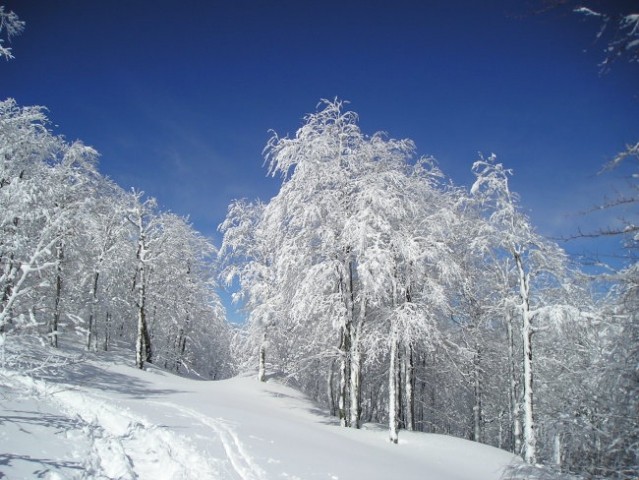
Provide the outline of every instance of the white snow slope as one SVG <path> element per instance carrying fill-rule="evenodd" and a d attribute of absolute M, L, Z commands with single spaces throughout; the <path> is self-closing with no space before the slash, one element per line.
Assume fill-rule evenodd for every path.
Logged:
<path fill-rule="evenodd" d="M 399 445 L 389 444 L 384 427 L 369 424 L 362 430 L 344 429 L 297 391 L 273 381 L 261 383 L 248 376 L 221 381 L 201 381 L 176 376 L 151 366 L 145 371 L 134 369 L 131 355 L 72 353 L 66 349 L 49 357 L 48 362 L 59 363 L 62 355 L 70 365 L 55 368 L 27 367 L 29 355 L 41 355 L 42 347 L 21 345 L 22 367 L 18 374 L 15 368 L 0 370 L 0 479 L 227 479 L 250 480 L 273 479 L 414 479 L 437 480 L 498 480 L 505 466 L 520 461 L 509 453 L 473 442 L 440 435 L 401 432 Z"/>

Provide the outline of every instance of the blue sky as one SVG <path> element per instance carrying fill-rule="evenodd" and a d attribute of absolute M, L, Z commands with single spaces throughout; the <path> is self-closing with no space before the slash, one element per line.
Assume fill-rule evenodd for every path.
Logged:
<path fill-rule="evenodd" d="M 320 99 L 339 97 L 350 101 L 366 133 L 384 130 L 392 137 L 413 138 L 420 154 L 436 156 L 443 171 L 459 184 L 471 185 L 470 168 L 478 152 L 493 153 L 516 173 L 511 183 L 540 233 L 557 236 L 573 234 L 578 225 L 587 230 L 603 219 L 575 215 L 610 195 L 620 173 L 598 178 L 595 174 L 614 153 L 639 139 L 639 94 L 636 66 L 618 63 L 608 75 L 599 75 L 598 66 L 604 45 L 595 42 L 597 24 L 569 14 L 532 15 L 532 2 L 494 1 L 276 1 L 218 0 L 156 1 L 0 0 L 27 22 L 25 32 L 12 40 L 14 60 L 0 63 L 0 98 L 13 97 L 22 105 L 46 105 L 57 132 L 94 146 L 102 153 L 101 170 L 126 188 L 136 187 L 157 198 L 162 208 L 190 216 L 197 229 L 219 241 L 215 231 L 232 199 L 242 197 L 267 199 L 277 191 L 279 180 L 267 178 L 260 155 L 272 128 L 281 134 L 294 134 L 306 113 L 313 111 Z"/>

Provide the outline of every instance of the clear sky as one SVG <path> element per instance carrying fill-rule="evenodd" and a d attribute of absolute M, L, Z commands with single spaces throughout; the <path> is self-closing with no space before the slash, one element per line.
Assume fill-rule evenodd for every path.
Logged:
<path fill-rule="evenodd" d="M 156 197 L 163 208 L 191 217 L 196 228 L 220 241 L 215 231 L 232 199 L 241 197 L 269 199 L 277 190 L 280 181 L 266 177 L 261 153 L 271 130 L 291 135 L 322 98 L 345 98 L 360 116 L 363 132 L 387 131 L 391 137 L 413 138 L 420 154 L 436 156 L 444 172 L 460 185 L 472 184 L 471 166 L 478 152 L 493 153 L 516 173 L 512 183 L 539 232 L 553 236 L 573 234 L 578 224 L 588 229 L 595 219 L 574 215 L 611 194 L 614 175 L 603 178 L 595 176 L 600 167 L 626 144 L 639 140 L 639 78 L 637 65 L 618 64 L 608 75 L 598 75 L 604 45 L 595 42 L 597 24 L 572 14 L 533 15 L 534 2 L 498 1 L 379 1 L 199 0 L 174 1 L 0 0 L 26 22 L 25 32 L 11 41 L 15 60 L 0 63 L 0 98 L 13 97 L 22 105 L 46 105 L 57 132 L 94 146 L 102 153 L 101 170 L 127 189 L 135 186 Z"/>

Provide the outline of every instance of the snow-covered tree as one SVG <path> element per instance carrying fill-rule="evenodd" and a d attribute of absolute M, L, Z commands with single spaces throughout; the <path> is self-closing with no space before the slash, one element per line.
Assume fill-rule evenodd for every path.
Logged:
<path fill-rule="evenodd" d="M 214 339 L 217 336 L 225 337 L 225 311 L 215 291 L 216 285 L 213 269 L 216 250 L 210 242 L 190 225 L 187 219 L 174 214 L 165 212 L 160 214 L 157 219 L 159 226 L 159 239 L 156 247 L 160 250 L 151 266 L 152 276 L 149 282 L 149 290 L 150 303 L 153 307 L 153 320 L 150 326 L 157 362 L 176 372 L 191 370 L 197 362 L 195 356 L 209 350 L 208 359 L 218 365 L 220 359 L 215 359 L 216 355 L 228 360 L 227 354 L 219 349 Z"/>
<path fill-rule="evenodd" d="M 315 312 L 321 317 L 328 314 L 329 318 L 316 319 L 339 331 L 339 377 L 338 404 L 339 415 L 344 426 L 358 426 L 358 334 L 361 328 L 363 304 L 355 277 L 356 255 L 348 223 L 358 214 L 353 207 L 353 199 L 358 187 L 356 181 L 371 159 L 365 147 L 367 140 L 357 125 L 357 116 L 352 112 L 342 112 L 343 102 L 326 102 L 323 110 L 307 116 L 304 124 L 297 132 L 294 138 L 280 138 L 275 134 L 265 149 L 270 174 L 281 174 L 284 180 L 280 193 L 265 206 L 266 231 L 272 232 L 273 237 L 283 255 L 276 259 L 276 268 L 287 275 L 287 285 L 297 285 L 291 312 L 296 321 L 307 321 L 307 311 Z"/>
<path fill-rule="evenodd" d="M 455 220 L 451 196 L 439 183 L 441 174 L 429 159 L 415 161 L 412 141 L 388 139 L 383 133 L 367 136 L 360 131 L 355 113 L 343 110 L 343 102 L 324 102 L 323 109 L 306 117 L 305 122 L 292 139 L 273 136 L 265 150 L 269 173 L 282 175 L 284 181 L 278 194 L 264 205 L 234 201 L 221 228 L 224 234 L 222 249 L 227 280 L 237 279 L 249 314 L 249 330 L 258 351 L 260 379 L 264 371 L 264 340 L 267 333 L 273 359 L 281 370 L 288 363 L 297 377 L 311 367 L 327 372 L 327 396 L 344 426 L 359 427 L 363 411 L 364 372 L 369 357 L 373 363 L 384 355 L 388 360 L 387 411 L 392 439 L 396 441 L 399 414 L 407 428 L 414 427 L 414 372 L 411 366 L 413 351 L 420 344 L 434 345 L 437 341 L 437 320 L 446 316 L 446 283 L 457 273 L 447 235 Z M 304 378 L 303 383 L 317 390 L 321 382 Z M 337 380 L 333 382 L 333 365 L 337 363 Z M 403 409 L 394 399 L 395 392 L 402 400 Z"/>
<path fill-rule="evenodd" d="M 0 310 L 0 330 L 5 331 L 9 322 L 17 327 L 37 323 L 37 308 L 50 312 L 47 321 L 49 338 L 53 346 L 57 344 L 57 327 L 61 316 L 62 276 L 62 265 L 64 254 L 64 241 L 77 217 L 79 203 L 87 192 L 85 187 L 96 175 L 94 168 L 95 151 L 78 142 L 69 145 L 60 137 L 53 136 L 47 129 L 47 120 L 41 107 L 18 107 L 14 100 L 10 99 L 0 103 L 0 152 L 2 159 L 0 186 L 0 203 L 2 207 L 0 261 L 2 265 L 2 306 Z M 49 286 L 53 286 L 54 294 L 49 296 L 44 291 Z"/>
<path fill-rule="evenodd" d="M 86 208 L 92 198 L 99 179 L 99 175 L 96 169 L 97 163 L 97 153 L 93 148 L 85 146 L 80 142 L 75 142 L 68 146 L 64 145 L 64 150 L 58 163 L 53 165 L 50 178 L 52 198 L 51 197 L 53 215 L 59 218 L 56 234 L 58 238 L 55 247 L 53 284 L 55 292 L 53 300 L 52 313 L 49 317 L 48 331 L 51 345 L 57 346 L 58 327 L 62 318 L 62 306 L 67 273 L 64 268 L 82 246 L 73 244 L 79 239 L 84 228 L 82 211 Z"/>
<path fill-rule="evenodd" d="M 241 289 L 234 294 L 234 302 L 241 302 L 248 315 L 248 320 L 252 333 L 247 339 L 252 345 L 252 349 L 257 349 L 258 367 L 258 381 L 265 381 L 269 331 L 280 316 L 280 302 L 273 263 L 274 255 L 273 245 L 260 229 L 265 207 L 259 202 L 253 203 L 243 200 L 238 200 L 231 203 L 225 220 L 218 228 L 223 234 L 223 239 L 219 254 L 222 262 L 221 278 L 228 288 L 236 281 Z"/>
<path fill-rule="evenodd" d="M 118 186 L 98 173 L 96 151 L 78 141 L 70 143 L 52 133 L 43 107 L 19 107 L 13 99 L 0 102 L 0 343 L 4 344 L 7 333 L 44 333 L 52 346 L 57 346 L 62 331 L 82 335 L 88 348 L 108 350 L 113 341 L 136 344 L 136 363 L 140 368 L 156 354 L 165 367 L 178 371 L 188 370 L 216 377 L 228 375 L 230 334 L 213 277 L 214 247 L 182 218 L 172 214 L 159 212 L 153 199 L 147 199 L 140 193 L 125 194 Z"/>
<path fill-rule="evenodd" d="M 100 329 L 102 333 L 102 348 L 107 351 L 112 328 L 107 320 L 113 314 L 114 307 L 111 303 L 114 297 L 109 294 L 112 289 L 112 281 L 119 277 L 116 268 L 117 262 L 126 258 L 129 252 L 128 223 L 125 219 L 126 205 L 126 193 L 108 179 L 103 179 L 97 187 L 95 198 L 90 199 L 90 203 L 85 210 L 84 229 L 81 236 L 85 243 L 83 249 L 86 265 L 90 271 L 82 271 L 85 276 L 83 285 L 88 295 L 89 308 L 87 322 L 87 348 L 97 350 L 99 345 Z M 102 317 L 103 321 L 98 320 Z"/>
<path fill-rule="evenodd" d="M 549 276 L 560 277 L 564 269 L 565 255 L 557 246 L 547 241 L 537 234 L 528 220 L 519 210 L 517 196 L 509 189 L 508 178 L 511 172 L 498 163 L 494 155 L 486 159 L 482 158 L 474 163 L 473 170 L 477 178 L 471 190 L 481 203 L 489 208 L 489 224 L 496 243 L 513 260 L 517 281 L 518 299 L 515 306 L 520 320 L 520 333 L 522 341 L 523 391 L 523 452 L 525 460 L 533 465 L 537 461 L 537 431 L 534 418 L 534 388 L 533 377 L 535 365 L 533 344 L 534 324 L 537 309 L 545 305 L 534 305 L 535 294 L 531 289 L 533 281 L 545 279 Z"/>
<path fill-rule="evenodd" d="M 130 196 L 131 205 L 127 214 L 127 219 L 133 227 L 137 243 L 136 250 L 136 264 L 132 290 L 136 293 L 135 302 L 137 313 L 136 353 L 136 366 L 142 370 L 146 362 L 152 363 L 153 355 L 149 325 L 149 284 L 152 271 L 152 263 L 160 253 L 158 243 L 160 238 L 159 231 L 160 226 L 157 220 L 156 205 L 156 200 L 152 198 L 143 199 L 143 192 L 133 192 Z"/>

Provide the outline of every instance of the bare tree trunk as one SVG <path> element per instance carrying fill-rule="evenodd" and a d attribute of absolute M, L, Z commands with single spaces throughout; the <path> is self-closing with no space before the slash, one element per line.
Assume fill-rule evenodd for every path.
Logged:
<path fill-rule="evenodd" d="M 396 283 L 393 281 L 392 290 L 392 305 L 393 309 L 390 320 L 390 339 L 388 391 L 388 410 L 389 432 L 389 438 L 392 443 L 397 444 L 398 440 L 400 405 L 400 376 L 399 353 L 399 336 L 398 327 L 394 318 L 397 298 L 397 292 Z"/>
<path fill-rule="evenodd" d="M 532 329 L 529 314 L 524 314 L 523 339 L 524 361 L 524 457 L 527 463 L 536 464 L 536 428 L 534 423 L 533 408 L 533 363 L 532 340 Z"/>
<path fill-rule="evenodd" d="M 406 347 L 406 353 L 404 356 L 404 384 L 406 408 L 405 411 L 405 428 L 410 431 L 414 431 L 415 429 L 414 389 L 415 383 L 414 370 L 413 347 L 410 342 Z"/>
<path fill-rule="evenodd" d="M 503 448 L 503 410 L 501 410 L 498 419 L 498 448 L 501 449 Z"/>
<path fill-rule="evenodd" d="M 176 373 L 179 373 L 180 367 L 184 361 L 184 355 L 186 350 L 187 336 L 185 331 L 185 327 L 180 327 L 176 336 L 175 345 L 175 351 L 174 368 Z M 188 327 L 189 321 L 188 315 L 185 323 Z"/>
<path fill-rule="evenodd" d="M 141 237 L 138 252 L 138 274 L 137 279 L 138 297 L 137 301 L 138 313 L 138 323 L 136 347 L 136 365 L 139 369 L 143 369 L 145 363 L 151 361 L 151 345 L 146 316 L 146 266 L 144 262 L 145 248 L 143 235 Z"/>
<path fill-rule="evenodd" d="M 519 276 L 519 283 L 521 300 L 522 320 L 523 357 L 524 377 L 523 387 L 524 401 L 524 460 L 530 464 L 536 464 L 536 432 L 533 413 L 533 361 L 532 338 L 533 333 L 532 322 L 532 316 L 530 310 L 530 303 L 528 277 L 525 272 L 520 254 L 514 254 Z"/>
<path fill-rule="evenodd" d="M 266 360 L 267 338 L 267 331 L 266 327 L 265 327 L 259 349 L 258 360 L 258 381 L 262 382 L 266 382 Z"/>
<path fill-rule="evenodd" d="M 105 319 L 104 339 L 103 350 L 107 352 L 109 348 L 110 338 L 111 316 L 109 312 L 107 311 Z"/>
<path fill-rule="evenodd" d="M 338 399 L 338 412 L 341 426 L 346 427 L 350 427 L 350 419 L 348 409 L 350 374 L 351 369 L 350 364 L 351 324 L 348 322 L 342 327 L 340 346 L 340 373 Z"/>
<path fill-rule="evenodd" d="M 362 406 L 361 405 L 361 370 L 362 354 L 360 346 L 360 339 L 365 321 L 366 309 L 365 300 L 362 300 L 360 307 L 359 320 L 355 329 L 352 341 L 351 353 L 350 374 L 350 426 L 357 429 L 360 428 Z"/>
<path fill-rule="evenodd" d="M 146 320 L 145 299 L 145 289 L 141 287 L 138 308 L 138 326 L 136 348 L 136 365 L 139 369 L 143 369 L 146 362 L 150 361 L 151 353 L 150 339 Z"/>
<path fill-rule="evenodd" d="M 98 285 L 100 273 L 99 269 L 95 269 L 94 276 L 92 287 L 92 292 L 91 307 L 88 324 L 87 343 L 86 349 L 90 351 L 92 342 L 94 346 L 94 350 L 97 350 L 97 328 L 95 324 L 96 315 L 97 309 L 97 302 L 98 298 L 97 294 L 98 290 Z M 101 260 L 98 260 L 98 263 L 101 263 Z"/>
<path fill-rule="evenodd" d="M 554 437 L 554 464 L 560 472 L 562 469 L 562 448 L 561 435 L 558 431 Z"/>
<path fill-rule="evenodd" d="M 391 442 L 397 444 L 398 442 L 399 415 L 399 376 L 398 353 L 398 342 L 395 324 L 392 325 L 391 330 L 389 369 L 389 380 L 388 395 L 389 393 L 388 405 L 389 438 Z"/>
<path fill-rule="evenodd" d="M 350 260 L 345 266 L 345 271 L 349 273 L 346 279 L 340 274 L 339 290 L 340 290 L 344 304 L 346 313 L 346 317 L 340 333 L 340 383 L 338 401 L 338 412 L 340 420 L 340 425 L 344 427 L 351 427 L 351 422 L 350 401 L 353 394 L 351 387 L 352 360 L 353 346 L 353 325 L 354 315 L 353 268 L 352 262 Z M 346 247 L 346 255 L 350 254 L 350 247 Z"/>
<path fill-rule="evenodd" d="M 355 345 L 351 352 L 350 373 L 350 423 L 350 427 L 358 429 L 360 428 L 361 413 L 361 367 L 362 355 L 358 343 L 357 337 L 355 337 Z"/>
<path fill-rule="evenodd" d="M 513 322 L 514 320 L 509 310 L 506 319 L 508 342 L 508 360 L 510 381 L 509 384 L 509 395 L 510 407 L 509 412 L 512 436 L 511 451 L 516 454 L 520 454 L 522 441 L 521 434 L 520 406 L 519 399 L 519 370 L 516 366 L 515 361 Z"/>
<path fill-rule="evenodd" d="M 333 373 L 334 365 L 334 361 L 330 361 L 327 378 L 327 396 L 329 407 L 329 411 L 331 416 L 335 415 L 336 411 L 334 391 L 333 387 L 333 383 L 334 371 Z"/>
<path fill-rule="evenodd" d="M 424 377 L 426 370 L 426 355 L 422 353 L 420 358 L 418 358 L 418 363 L 421 364 L 422 369 L 420 374 L 422 377 L 419 381 L 419 397 L 420 401 L 419 406 L 419 431 L 427 431 L 425 425 L 426 413 L 425 409 L 426 399 L 426 382 Z"/>
<path fill-rule="evenodd" d="M 473 388 L 474 396 L 473 417 L 474 421 L 473 436 L 473 440 L 477 442 L 482 442 L 482 425 L 483 421 L 482 402 L 481 371 L 481 356 L 480 345 L 476 343 L 473 364 L 473 375 L 474 381 Z"/>
<path fill-rule="evenodd" d="M 58 347 L 58 328 L 61 312 L 62 276 L 62 264 L 64 253 L 63 241 L 60 240 L 56 248 L 56 279 L 55 283 L 56 287 L 53 316 L 49 330 L 50 344 L 53 347 Z"/>

